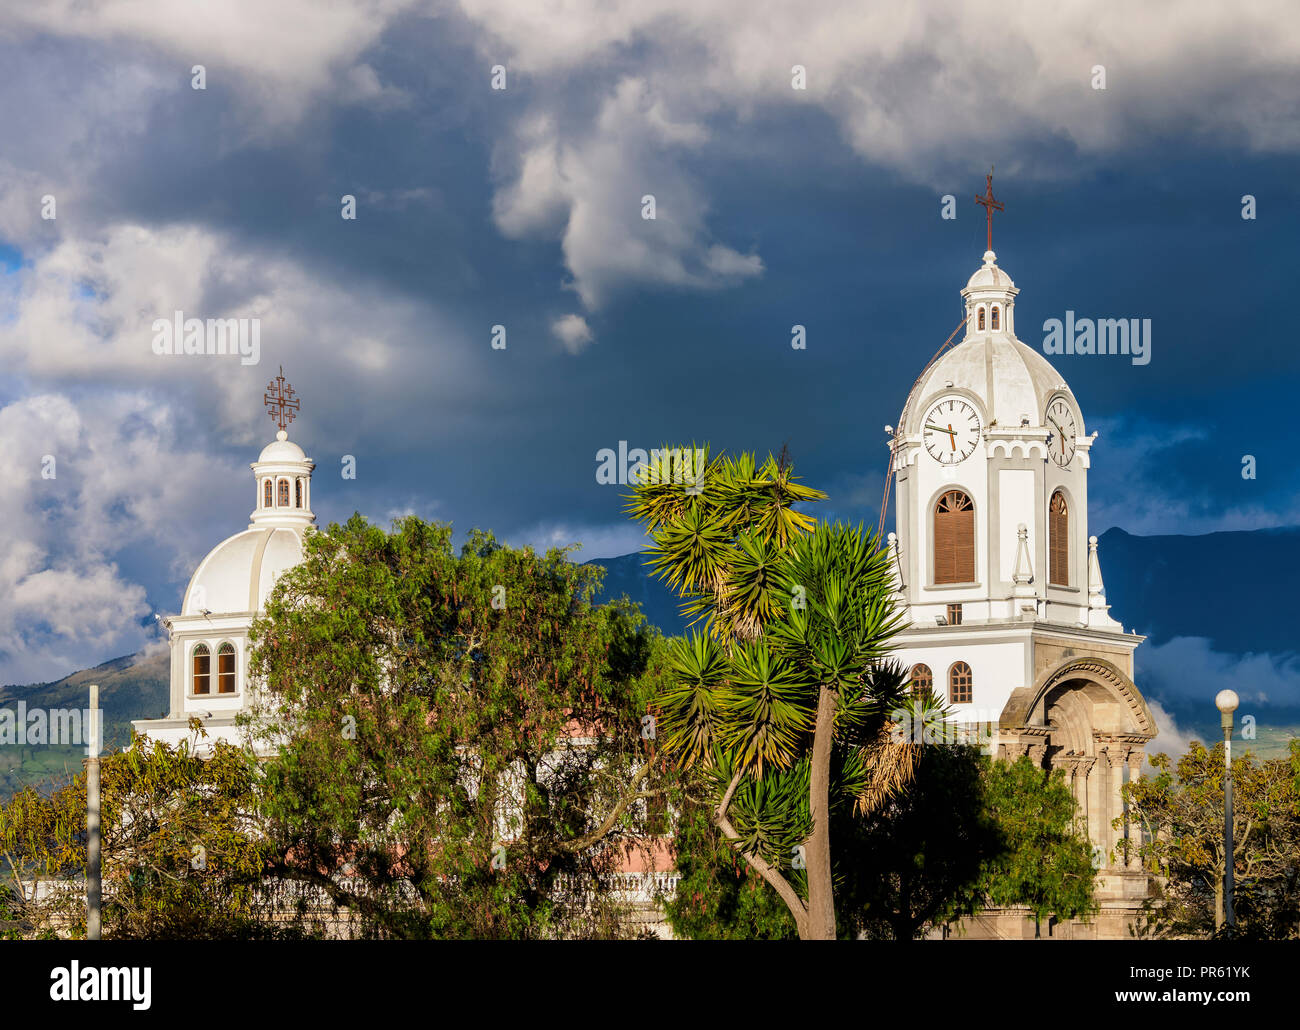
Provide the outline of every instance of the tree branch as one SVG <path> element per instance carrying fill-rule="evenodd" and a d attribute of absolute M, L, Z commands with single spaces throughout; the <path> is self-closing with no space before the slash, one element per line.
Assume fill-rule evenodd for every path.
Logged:
<path fill-rule="evenodd" d="M 778 893 L 789 908 L 801 927 L 808 914 L 808 909 L 792 885 L 774 868 L 758 854 L 745 851 L 737 847 L 737 851 Z M 730 783 L 714 814 L 715 823 L 726 838 L 733 842 L 740 840 L 740 836 L 728 818 L 727 812 L 742 775 L 738 771 Z"/>

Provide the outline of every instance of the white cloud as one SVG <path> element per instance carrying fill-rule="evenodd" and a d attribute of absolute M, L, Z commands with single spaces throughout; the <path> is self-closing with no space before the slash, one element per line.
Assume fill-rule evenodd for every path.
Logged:
<path fill-rule="evenodd" d="M 0 358 L 10 371 L 42 382 L 80 382 L 128 388 L 144 380 L 158 389 L 195 394 L 212 415 L 207 424 L 229 442 L 248 444 L 264 440 L 266 419 L 255 407 L 262 387 L 281 363 L 301 395 L 310 397 L 313 414 L 347 434 L 355 432 L 357 391 L 376 386 L 400 362 L 405 375 L 384 387 L 391 404 L 428 393 L 427 382 L 467 381 L 465 348 L 453 345 L 458 334 L 427 304 L 397 295 L 372 281 L 336 283 L 282 255 L 258 251 L 222 233 L 191 224 L 157 229 L 119 223 L 93 236 L 68 236 L 16 273 L 0 278 L 10 316 L 0 323 Z M 157 355 L 152 348 L 154 319 L 172 319 L 176 310 L 196 319 L 256 318 L 260 324 L 260 364 L 245 366 L 237 355 Z M 348 392 L 327 388 L 347 381 Z"/>
<path fill-rule="evenodd" d="M 0 31 L 21 37 L 34 32 L 113 45 L 143 45 L 159 61 L 174 64 L 175 88 L 189 90 L 192 65 L 205 65 L 208 89 L 227 88 L 251 102 L 269 124 L 282 124 L 300 117 L 308 103 L 318 95 L 336 90 L 345 102 L 375 101 L 387 106 L 402 98 L 381 84 L 372 66 L 359 60 L 396 16 L 411 8 L 415 0 L 339 0 L 323 5 L 306 0 L 224 0 L 220 2 L 176 3 L 171 0 L 51 0 L 42 4 L 10 5 L 0 19 Z"/>
<path fill-rule="evenodd" d="M 1088 0 L 1002 4 L 992 32 L 986 8 L 954 0 L 904 7 L 835 0 L 798 4 L 777 0 L 572 0 L 559 8 L 533 0 L 460 0 L 460 8 L 480 28 L 483 59 L 504 63 L 526 83 L 527 111 L 495 157 L 503 178 L 496 200 L 497 222 L 503 233 L 558 232 L 576 290 L 589 307 L 597 306 L 623 281 L 700 288 L 721 287 L 759 273 L 760 259 L 709 238 L 706 195 L 682 170 L 681 156 L 724 141 L 726 126 L 803 106 L 827 115 L 862 159 L 948 192 L 995 160 L 1001 173 L 1021 178 L 1070 178 L 1087 172 L 1090 158 L 1148 142 L 1176 125 L 1180 134 L 1261 151 L 1300 149 L 1300 126 L 1289 100 L 1300 87 L 1300 22 L 1287 0 L 1255 0 L 1226 6 L 1214 0 L 1180 3 L 1174 18 L 1167 6 Z M 637 224 L 635 207 L 644 192 L 657 195 L 660 222 Z M 793 66 L 806 68 L 807 90 L 791 89 Z M 1106 67 L 1106 90 L 1091 86 L 1096 64 Z"/>
<path fill-rule="evenodd" d="M 611 524 L 582 524 L 546 522 L 505 534 L 499 534 L 500 538 L 515 547 L 531 546 L 540 553 L 551 547 L 567 547 L 577 543 L 582 546 L 570 556 L 574 561 L 585 562 L 593 559 L 615 557 L 642 550 L 647 546 L 648 541 L 643 531 L 633 525 L 617 523 Z"/>
<path fill-rule="evenodd" d="M 68 672 L 137 649 L 153 634 L 138 623 L 148 612 L 144 587 L 125 578 L 113 556 L 126 546 L 142 546 L 178 571 L 207 550 L 201 527 L 181 513 L 215 501 L 214 461 L 193 449 L 170 407 L 138 392 L 99 395 L 92 403 L 61 394 L 34 395 L 0 408 L 0 480 L 7 485 L 0 497 L 0 522 L 5 528 L 5 550 L 0 562 L 0 682 L 20 682 Z"/>
<path fill-rule="evenodd" d="M 1238 693 L 1242 703 L 1236 714 L 1239 727 L 1249 717 L 1258 730 L 1276 728 L 1276 710 L 1300 707 L 1300 656 L 1262 653 L 1235 654 L 1215 651 L 1209 639 L 1200 637 L 1176 637 L 1159 646 L 1144 645 L 1137 653 L 1139 687 L 1146 695 L 1148 691 L 1159 692 L 1166 705 L 1186 712 L 1189 703 L 1203 707 L 1205 722 L 1217 725 L 1218 715 L 1213 699 L 1220 690 L 1230 688 Z M 1173 742 L 1186 739 L 1170 718 L 1168 732 Z M 1165 724 L 1161 722 L 1161 733 L 1166 734 Z"/>
<path fill-rule="evenodd" d="M 561 343 L 566 351 L 575 355 L 580 353 L 593 342 L 594 336 L 586 321 L 582 316 L 575 314 L 568 314 L 552 322 L 552 332 Z"/>
<path fill-rule="evenodd" d="M 1123 416 L 1091 420 L 1089 427 L 1098 430 L 1098 439 L 1092 452 L 1093 475 L 1088 518 L 1094 534 L 1115 526 L 1136 535 L 1161 535 L 1176 525 L 1183 534 L 1242 531 L 1293 525 L 1300 521 L 1300 482 L 1293 483 L 1289 497 L 1243 492 L 1236 503 L 1226 503 L 1223 494 L 1214 496 L 1212 505 L 1201 492 L 1151 489 L 1160 462 L 1178 445 L 1208 440 L 1209 432 L 1203 422 L 1159 423 L 1144 417 Z M 1104 476 L 1104 489 L 1099 488 L 1098 474 Z"/>
<path fill-rule="evenodd" d="M 1149 757 L 1163 752 L 1176 759 L 1186 752 L 1193 740 L 1200 739 L 1201 735 L 1185 732 L 1179 728 L 1173 716 L 1157 701 L 1147 696 L 1146 701 L 1158 727 L 1158 734 L 1146 747 L 1146 752 Z"/>

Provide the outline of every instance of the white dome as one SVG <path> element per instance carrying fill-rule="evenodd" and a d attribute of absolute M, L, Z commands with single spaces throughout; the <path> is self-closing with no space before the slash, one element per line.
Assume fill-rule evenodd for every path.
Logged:
<path fill-rule="evenodd" d="M 987 428 L 1016 429 L 1027 419 L 1030 426 L 1042 427 L 1048 402 L 1059 393 L 1073 397 L 1062 377 L 1043 355 L 1018 340 L 1014 334 L 1014 303 L 1018 292 L 1010 276 L 996 265 L 996 255 L 986 250 L 981 266 L 970 278 L 962 293 L 967 309 L 966 336 L 961 343 L 943 353 L 917 381 L 907 398 L 899 428 L 908 435 L 919 432 L 925 406 L 948 390 L 966 393 L 980 402 Z M 1078 433 L 1084 434 L 1081 419 Z M 1001 316 L 995 329 L 995 315 Z"/>
<path fill-rule="evenodd" d="M 1007 334 L 993 333 L 968 339 L 944 353 L 918 381 L 909 395 L 905 410 L 908 423 L 918 423 L 924 413 L 922 408 L 930 398 L 950 389 L 964 391 L 975 396 L 983 406 L 986 419 L 1000 427 L 1016 428 L 1026 416 L 1032 426 L 1041 426 L 1048 401 L 1059 392 L 1072 396 L 1060 375 L 1044 357 Z M 918 425 L 908 424 L 902 427 L 906 433 L 919 432 Z"/>
<path fill-rule="evenodd" d="M 301 533 L 298 527 L 252 528 L 228 538 L 212 550 L 198 566 L 186 591 L 181 615 L 201 615 L 205 611 L 220 614 L 260 611 L 277 578 L 285 571 L 301 562 L 303 553 Z"/>
<path fill-rule="evenodd" d="M 258 463 L 277 462 L 302 462 L 307 460 L 305 453 L 298 445 L 287 439 L 287 433 L 282 430 L 277 433 L 277 439 L 263 449 L 258 459 Z"/>
<path fill-rule="evenodd" d="M 995 264 L 995 253 L 987 250 L 983 256 L 984 264 L 969 278 L 966 291 L 980 291 L 987 290 L 1006 291 L 1015 290 L 1014 284 L 1009 275 Z"/>

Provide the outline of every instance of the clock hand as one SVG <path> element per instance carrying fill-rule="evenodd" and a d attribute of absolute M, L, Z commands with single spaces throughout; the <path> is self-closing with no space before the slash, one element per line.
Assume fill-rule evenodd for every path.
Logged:
<path fill-rule="evenodd" d="M 950 424 L 946 428 L 928 423 L 924 423 L 924 428 L 936 431 L 950 436 L 954 450 L 955 448 L 955 433 Z"/>

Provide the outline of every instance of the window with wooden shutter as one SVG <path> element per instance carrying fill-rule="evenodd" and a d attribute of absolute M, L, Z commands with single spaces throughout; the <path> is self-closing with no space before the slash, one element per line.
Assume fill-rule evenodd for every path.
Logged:
<path fill-rule="evenodd" d="M 210 691 L 210 652 L 207 646 L 200 643 L 193 651 L 192 682 L 192 693 L 196 695 L 207 695 Z"/>
<path fill-rule="evenodd" d="M 236 652 L 233 644 L 226 642 L 220 645 L 218 652 L 218 693 L 225 694 L 234 694 L 236 689 Z"/>
<path fill-rule="evenodd" d="M 1069 534 L 1068 507 L 1063 493 L 1058 490 L 1052 496 L 1049 508 L 1049 583 L 1064 586 L 1069 586 Z"/>
<path fill-rule="evenodd" d="M 941 496 L 935 508 L 933 541 L 934 561 L 934 584 L 975 582 L 975 524 L 973 503 L 968 495 L 958 490 L 951 490 Z"/>
<path fill-rule="evenodd" d="M 949 697 L 951 702 L 956 704 L 971 703 L 973 698 L 973 677 L 971 668 L 967 663 L 957 662 L 951 666 L 949 676 Z"/>
<path fill-rule="evenodd" d="M 933 675 L 931 670 L 926 664 L 917 664 L 911 669 L 912 688 L 913 694 L 922 695 L 933 691 Z"/>

